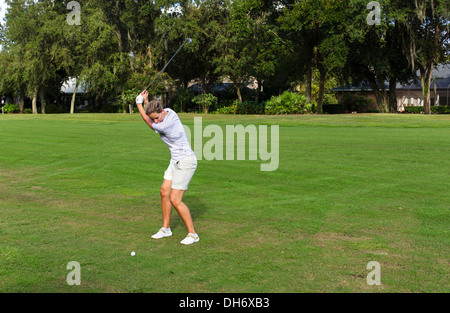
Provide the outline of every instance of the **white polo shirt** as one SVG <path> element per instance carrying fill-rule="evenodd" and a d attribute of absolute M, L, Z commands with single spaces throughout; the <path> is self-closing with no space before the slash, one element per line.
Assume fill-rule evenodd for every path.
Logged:
<path fill-rule="evenodd" d="M 162 141 L 166 143 L 171 153 L 171 158 L 176 162 L 186 157 L 194 155 L 194 153 L 187 139 L 187 137 L 182 124 L 176 112 L 172 110 L 167 108 L 165 109 L 166 115 L 164 119 L 161 123 L 153 123 L 152 126 L 156 133 L 160 135 Z"/>

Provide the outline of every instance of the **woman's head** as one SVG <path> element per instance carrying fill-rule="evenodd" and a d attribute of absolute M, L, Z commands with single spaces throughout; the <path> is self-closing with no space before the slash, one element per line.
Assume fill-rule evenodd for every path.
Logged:
<path fill-rule="evenodd" d="M 162 104 L 162 102 L 157 100 L 151 100 L 147 105 L 145 109 L 146 114 L 156 123 L 161 123 L 164 119 L 164 112 Z"/>

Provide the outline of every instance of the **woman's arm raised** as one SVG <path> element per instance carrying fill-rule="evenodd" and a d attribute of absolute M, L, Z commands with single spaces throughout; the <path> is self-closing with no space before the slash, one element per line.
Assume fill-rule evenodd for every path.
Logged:
<path fill-rule="evenodd" d="M 148 103 L 148 91 L 143 91 L 136 99 L 136 103 L 142 118 L 148 125 L 152 130 L 154 130 L 152 126 L 153 122 L 150 117 L 146 114 L 145 110 L 143 107 L 143 102 Z"/>

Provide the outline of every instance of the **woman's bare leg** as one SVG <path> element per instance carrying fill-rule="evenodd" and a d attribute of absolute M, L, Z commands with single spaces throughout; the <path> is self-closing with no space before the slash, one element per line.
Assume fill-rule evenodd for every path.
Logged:
<path fill-rule="evenodd" d="M 196 234 L 193 223 L 189 208 L 182 202 L 182 199 L 185 192 L 184 190 L 172 189 L 170 193 L 170 200 L 171 204 L 175 207 L 178 213 L 182 219 L 186 226 L 189 233 Z"/>
<path fill-rule="evenodd" d="M 171 215 L 172 211 L 172 204 L 170 199 L 172 182 L 171 180 L 164 180 L 164 181 L 161 187 L 161 206 L 163 217 L 163 227 L 166 228 L 170 228 Z"/>

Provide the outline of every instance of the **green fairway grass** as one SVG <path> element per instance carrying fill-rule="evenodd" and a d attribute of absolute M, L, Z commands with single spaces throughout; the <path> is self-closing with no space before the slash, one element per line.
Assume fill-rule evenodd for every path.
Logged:
<path fill-rule="evenodd" d="M 170 159 L 169 149 L 136 114 L 16 115 L 0 115 L 0 292 L 288 292 L 449 292 L 450 161 L 450 118 L 446 116 L 359 114 L 328 116 L 240 116 L 180 114 L 182 122 L 194 130 L 194 117 L 203 117 L 203 128 L 213 123 L 225 129 L 225 125 L 279 125 L 279 167 L 275 172 L 260 172 L 260 166 L 264 161 L 201 161 L 183 200 L 191 210 L 200 242 L 190 246 L 179 245 L 188 232 L 174 209 L 172 223 L 173 236 L 160 240 L 149 239 L 162 225 L 159 190 Z M 69 286 L 65 280 L 70 271 L 65 268 L 70 261 L 79 261 L 81 268 L 81 285 Z M 381 285 L 368 285 L 366 278 L 372 270 L 366 268 L 370 260 L 380 263 Z"/>

